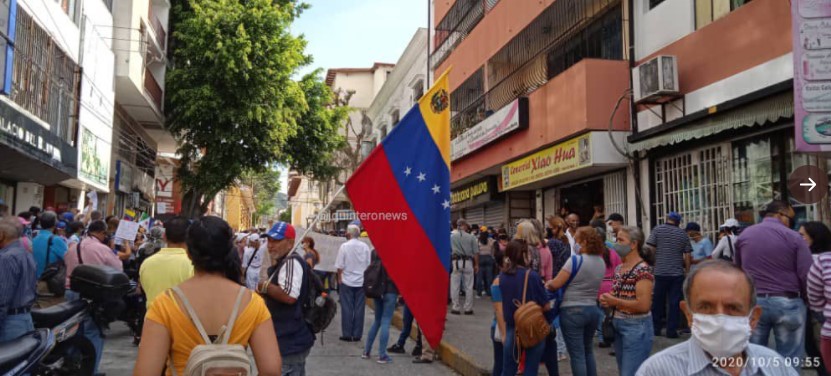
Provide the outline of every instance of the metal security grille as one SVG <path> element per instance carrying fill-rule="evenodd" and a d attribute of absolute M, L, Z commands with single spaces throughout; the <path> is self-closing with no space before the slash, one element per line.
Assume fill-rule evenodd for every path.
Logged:
<path fill-rule="evenodd" d="M 604 203 L 605 214 L 618 213 L 626 217 L 626 175 L 624 171 L 608 174 L 603 177 Z"/>
<path fill-rule="evenodd" d="M 484 225 L 488 226 L 492 226 L 496 228 L 505 224 L 505 202 L 493 202 L 491 203 L 487 203 L 485 207 L 485 216 Z"/>
<path fill-rule="evenodd" d="M 80 68 L 57 45 L 45 30 L 39 27 L 27 13 L 18 7 L 16 22 L 16 35 L 12 87 L 10 98 L 27 110 L 50 125 L 50 131 L 73 146 L 76 136 L 80 77 Z"/>
<path fill-rule="evenodd" d="M 476 225 L 480 226 L 484 223 L 485 219 L 485 209 L 483 205 L 478 207 L 465 209 L 464 212 L 464 217 L 471 226 Z"/>
<path fill-rule="evenodd" d="M 718 226 L 732 215 L 732 199 L 730 181 L 730 145 L 719 145 L 714 147 L 704 148 L 657 160 L 654 165 L 655 173 L 655 217 L 659 223 L 663 223 L 668 212 L 675 211 L 683 216 L 683 222 L 696 222 L 701 225 L 704 236 L 708 236 L 715 242 L 718 231 Z"/>
<path fill-rule="evenodd" d="M 483 74 L 483 70 L 480 68 L 455 90 L 450 94 L 451 106 L 451 110 L 454 114 L 451 120 L 451 138 L 455 138 L 459 134 L 483 120 L 487 117 L 485 105 Z M 466 109 L 457 113 L 456 109 Z"/>
<path fill-rule="evenodd" d="M 434 46 L 437 46 L 430 58 L 434 70 L 448 57 L 450 53 L 470 32 L 484 17 L 485 11 L 486 1 L 482 0 L 457 0 L 444 17 L 435 28 Z"/>

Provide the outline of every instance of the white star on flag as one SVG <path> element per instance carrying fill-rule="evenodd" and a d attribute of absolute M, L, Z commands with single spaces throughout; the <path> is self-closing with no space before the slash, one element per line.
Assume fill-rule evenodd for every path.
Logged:
<path fill-rule="evenodd" d="M 404 173 L 407 177 L 408 176 L 411 174 L 412 170 L 409 166 L 405 169 Z"/>
<path fill-rule="evenodd" d="M 443 208 L 446 209 L 450 208 L 450 202 L 447 200 L 445 200 L 442 204 Z"/>
<path fill-rule="evenodd" d="M 418 175 L 417 179 L 421 182 L 425 181 L 426 179 L 426 175 L 422 172 Z"/>
<path fill-rule="evenodd" d="M 440 193 L 440 187 L 438 185 L 434 185 L 432 188 L 433 193 L 436 194 Z"/>

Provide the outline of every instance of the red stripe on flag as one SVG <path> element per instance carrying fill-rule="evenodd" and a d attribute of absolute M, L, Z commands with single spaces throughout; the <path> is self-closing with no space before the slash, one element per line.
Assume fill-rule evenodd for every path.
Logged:
<path fill-rule="evenodd" d="M 431 242 L 416 218 L 403 195 L 395 178 L 383 147 L 378 147 L 372 153 L 346 184 L 347 193 L 356 211 L 362 215 L 361 222 L 368 232 L 373 245 L 381 258 L 384 265 L 413 314 L 427 340 L 433 348 L 437 349 L 442 337 L 445 323 L 447 298 L 449 285 L 449 275 L 436 253 Z"/>

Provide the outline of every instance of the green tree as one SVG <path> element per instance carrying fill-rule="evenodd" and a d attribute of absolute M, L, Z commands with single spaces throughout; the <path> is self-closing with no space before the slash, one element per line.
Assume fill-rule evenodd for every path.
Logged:
<path fill-rule="evenodd" d="M 288 223 L 291 223 L 292 211 L 291 206 L 289 206 L 286 210 L 281 213 L 279 219 L 280 221 Z"/>
<path fill-rule="evenodd" d="M 184 189 L 182 214 L 191 217 L 199 216 L 206 211 L 211 199 L 220 191 L 232 185 L 245 172 L 264 173 L 272 163 L 289 160 L 296 161 L 298 169 L 314 171 L 326 163 L 315 158 L 316 149 L 286 149 L 290 141 L 307 133 L 302 129 L 307 119 L 317 117 L 320 107 L 307 102 L 305 86 L 315 86 L 305 79 L 298 82 L 291 79 L 298 68 L 312 61 L 304 54 L 305 40 L 290 33 L 291 24 L 307 6 L 295 0 L 179 0 L 173 5 L 172 66 L 166 76 L 166 103 L 167 127 L 177 139 L 181 162 L 177 174 Z M 309 137 L 329 138 L 324 129 L 315 128 Z"/>

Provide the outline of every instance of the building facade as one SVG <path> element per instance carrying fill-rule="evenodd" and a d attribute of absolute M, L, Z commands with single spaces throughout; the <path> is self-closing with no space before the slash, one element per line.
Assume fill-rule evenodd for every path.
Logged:
<path fill-rule="evenodd" d="M 772 0 L 728 1 L 697 0 L 688 2 L 674 1 L 637 2 L 634 9 L 635 29 L 635 67 L 632 78 L 637 81 L 646 76 L 640 70 L 658 56 L 674 56 L 679 90 L 658 100 L 638 99 L 636 128 L 629 138 L 631 151 L 639 160 L 641 198 L 645 204 L 641 220 L 647 228 L 660 223 L 668 211 L 674 210 L 684 215 L 684 221 L 699 221 L 705 234 L 714 237 L 720 224 L 728 218 L 736 218 L 744 227 L 760 221 L 759 210 L 772 199 L 786 200 L 796 207 L 797 222 L 831 219 L 827 197 L 817 204 L 807 206 L 795 200 L 788 186 L 788 176 L 797 166 L 812 165 L 828 172 L 828 159 L 819 154 L 797 152 L 795 146 L 793 83 L 792 25 L 790 3 Z"/>
<path fill-rule="evenodd" d="M 430 63 L 437 77 L 449 69 L 451 108 L 451 158 L 452 218 L 465 217 L 472 224 L 511 228 L 519 219 L 571 212 L 578 213 L 584 225 L 604 211 L 633 215 L 633 190 L 626 177 L 631 174 L 628 159 L 616 150 L 623 147 L 631 125 L 628 105 L 613 113 L 616 103 L 629 87 L 629 58 L 626 47 L 628 2 L 611 0 L 511 2 L 494 0 L 484 1 L 434 1 Z"/>

